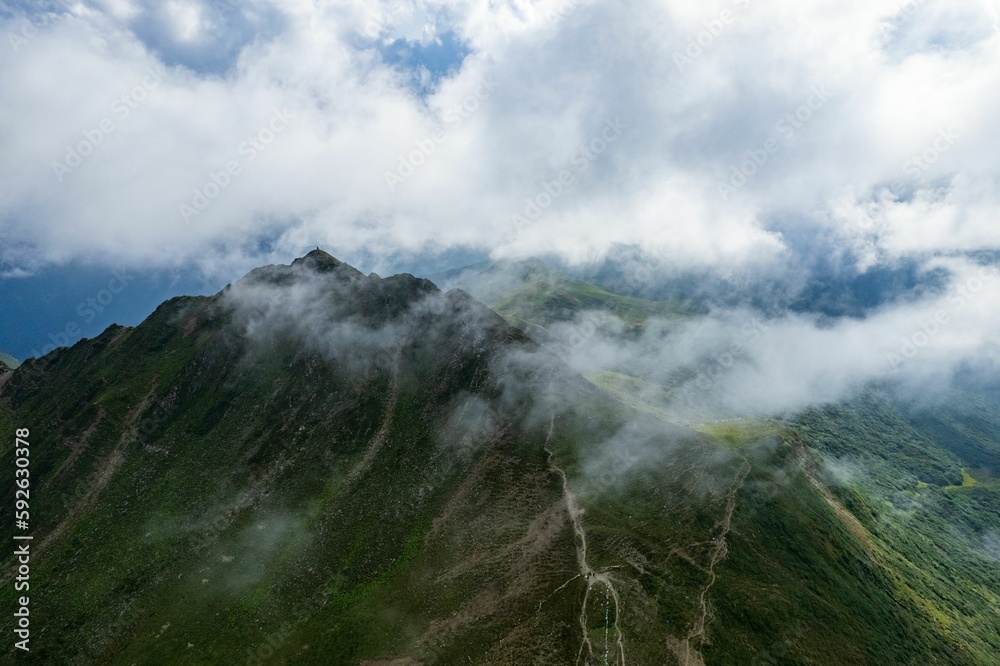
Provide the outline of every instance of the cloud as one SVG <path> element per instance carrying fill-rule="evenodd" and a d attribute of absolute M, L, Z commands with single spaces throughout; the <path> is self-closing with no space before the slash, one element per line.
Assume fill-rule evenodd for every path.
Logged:
<path fill-rule="evenodd" d="M 374 274 L 367 277 L 352 267 L 318 251 L 289 265 L 269 266 L 255 270 L 223 291 L 219 302 L 232 323 L 232 332 L 250 342 L 250 356 L 256 360 L 288 355 L 323 360 L 350 373 L 403 372 L 416 385 L 433 384 L 436 391 L 451 385 L 432 373 L 495 354 L 510 337 L 506 323 L 498 315 L 461 291 L 442 292 L 430 281 L 403 274 L 383 279 Z"/>
<path fill-rule="evenodd" d="M 478 248 L 500 257 L 554 252 L 574 261 L 588 261 L 623 243 L 650 248 L 669 262 L 696 267 L 779 264 L 798 251 L 777 228 L 776 219 L 840 231 L 842 245 L 865 247 L 858 260 L 871 262 L 916 253 L 996 247 L 996 159 L 1000 32 L 989 29 L 990 6 L 969 0 L 944 7 L 924 2 L 780 2 L 766 10 L 749 0 L 688 5 L 682 3 L 550 1 L 482 6 L 472 3 L 354 2 L 315 6 L 287 2 L 215 3 L 187 0 L 155 5 L 134 1 L 73 4 L 45 16 L 16 12 L 0 26 L 14 41 L 1 50 L 4 155 L 0 157 L 4 232 L 15 241 L 0 259 L 9 268 L 79 259 L 175 265 L 294 253 L 311 244 L 328 244 L 347 254 L 433 253 L 456 247 Z M 264 130 L 276 109 L 294 113 L 297 120 L 188 225 L 177 210 L 230 161 L 239 159 L 242 142 Z M 616 118 L 629 125 L 622 137 L 573 176 L 573 185 L 522 233 L 512 233 L 511 220 Z M 469 48 L 460 66 L 421 92 L 411 87 L 422 66 L 420 48 L 432 48 L 442 36 Z M 446 137 L 401 186 L 390 192 L 385 177 L 437 130 Z M 115 126 L 61 182 L 53 168 L 106 121 Z M 158 68 L 164 77 L 126 119 L 113 106 Z M 468 100 L 483 80 L 497 81 L 500 88 L 460 116 L 447 115 Z M 859 237 L 854 212 L 872 207 L 882 233 Z M 932 149 L 942 130 L 959 138 L 916 169 L 910 160 Z M 390 63 L 374 43 L 416 45 Z M 727 198 L 718 189 L 741 170 L 753 173 Z M 765 164 L 753 163 L 769 145 Z"/>
<path fill-rule="evenodd" d="M 385 272 L 395 257 L 469 249 L 502 258 L 549 254 L 574 263 L 594 262 L 619 247 L 640 247 L 663 266 L 720 275 L 749 271 L 791 280 L 833 260 L 861 271 L 911 258 L 926 266 L 934 257 L 998 249 L 998 138 L 1000 32 L 989 28 L 996 9 L 988 2 L 780 2 L 765 9 L 749 0 L 701 4 L 546 0 L 489 7 L 463 2 L 302 3 L 105 0 L 92 3 L 53 3 L 45 12 L 16 5 L 3 18 L 0 139 L 2 266 L 5 276 L 73 260 L 145 266 L 194 265 L 223 274 L 325 244 L 346 258 L 366 256 Z M 421 58 L 438 46 L 457 55 L 451 65 Z M 400 44 L 408 46 L 399 58 L 384 55 Z"/>
<path fill-rule="evenodd" d="M 945 290 L 916 301 L 886 304 L 862 318 L 829 319 L 819 315 L 786 313 L 767 318 L 754 309 L 718 308 L 707 315 L 688 319 L 650 320 L 638 336 L 625 334 L 625 328 L 607 315 L 596 317 L 585 313 L 575 320 L 548 326 L 549 344 L 562 351 L 574 369 L 587 375 L 609 369 L 655 383 L 639 389 L 639 396 L 650 406 L 676 419 L 694 421 L 749 417 L 783 417 L 808 407 L 844 400 L 875 381 L 929 393 L 951 385 L 956 370 L 969 366 L 996 374 L 999 343 L 1000 317 L 994 306 L 1000 296 L 1000 271 L 960 259 L 940 260 L 952 276 Z"/>
<path fill-rule="evenodd" d="M 191 266 L 220 276 L 294 256 L 318 244 L 384 273 L 402 258 L 469 252 L 505 259 L 548 254 L 571 264 L 591 264 L 638 247 L 655 270 L 693 276 L 693 287 L 783 284 L 788 299 L 851 276 L 913 274 L 917 284 L 909 298 L 876 299 L 860 319 L 834 319 L 804 313 L 775 317 L 750 345 L 741 332 L 752 314 L 729 305 L 698 325 L 650 330 L 640 347 L 621 349 L 598 335 L 587 348 L 592 359 L 636 365 L 650 358 L 689 405 L 728 414 L 781 412 L 839 396 L 865 381 L 889 375 L 926 381 L 995 349 L 997 323 L 982 294 L 957 311 L 951 300 L 978 268 L 968 260 L 1000 249 L 998 181 L 1000 42 L 989 3 L 869 2 L 720 0 L 703 4 L 548 0 L 496 4 L 406 1 L 305 4 L 279 1 L 146 3 L 110 1 L 53 5 L 46 13 L 17 7 L 2 18 L 0 154 L 0 276 L 14 276 L 71 261 L 137 266 Z M 735 343 L 748 343 L 708 393 L 695 382 Z M 935 276 L 939 288 L 919 288 L 924 276 Z"/>

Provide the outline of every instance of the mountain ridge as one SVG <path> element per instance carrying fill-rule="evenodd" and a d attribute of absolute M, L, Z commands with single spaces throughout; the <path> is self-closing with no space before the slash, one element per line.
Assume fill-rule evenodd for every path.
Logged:
<path fill-rule="evenodd" d="M 923 588 L 901 587 L 895 558 L 887 568 L 871 552 L 838 512 L 879 505 L 851 492 L 833 491 L 839 510 L 815 484 L 831 482 L 802 455 L 797 429 L 731 424 L 698 432 L 630 407 L 569 369 L 557 356 L 472 297 L 405 274 L 384 279 L 364 275 L 323 252 L 293 263 L 256 269 L 213 296 L 171 298 L 135 328 L 111 327 L 101 335 L 26 363 L 0 386 L 0 429 L 31 426 L 35 552 L 33 601 L 42 609 L 29 659 L 41 663 L 398 663 L 402 664 L 643 663 L 968 663 L 982 646 L 955 653 L 963 635 L 936 626 L 934 604 L 900 605 L 898 598 L 923 600 Z M 834 413 L 801 424 L 807 445 L 832 427 Z M 0 524 L 7 526 L 12 496 L 0 508 Z"/>

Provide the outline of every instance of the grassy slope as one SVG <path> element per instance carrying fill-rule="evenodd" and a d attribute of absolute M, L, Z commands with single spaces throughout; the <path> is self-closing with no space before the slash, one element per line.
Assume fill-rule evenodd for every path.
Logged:
<path fill-rule="evenodd" d="M 517 663 L 537 652 L 566 653 L 575 627 L 561 601 L 531 613 L 539 595 L 573 566 L 572 537 L 558 507 L 562 496 L 541 449 L 542 434 L 520 430 L 514 425 L 456 456 L 443 453 L 443 423 L 459 391 L 477 391 L 489 399 L 497 387 L 483 382 L 485 358 L 461 357 L 417 380 L 419 391 L 402 390 L 387 420 L 389 374 L 353 378 L 316 359 L 279 346 L 249 360 L 243 344 L 220 328 L 207 301 L 182 299 L 164 306 L 137 330 L 111 329 L 99 338 L 57 353 L 39 374 L 19 374 L 5 392 L 2 424 L 32 427 L 35 533 L 41 538 L 34 566 L 33 603 L 44 610 L 36 621 L 31 658 L 39 663 L 232 663 L 235 657 L 269 651 L 277 643 L 275 659 L 305 663 L 356 664 L 363 658 L 410 655 L 447 663 L 460 654 L 476 655 L 514 632 L 518 638 L 492 663 Z M 345 480 L 375 436 L 388 422 L 380 455 L 344 489 Z M 419 375 L 423 366 L 415 349 L 405 364 Z M 537 526 L 539 513 L 549 510 L 550 522 Z M 4 604 L 10 606 L 12 589 L 4 587 Z M 526 538 L 531 552 L 516 551 Z M 0 455 L 11 455 L 6 439 Z"/>
<path fill-rule="evenodd" d="M 714 587 L 716 621 L 726 626 L 704 651 L 708 663 L 841 663 L 928 663 L 991 664 L 1000 644 L 1000 604 L 995 539 L 1000 523 L 1000 498 L 994 472 L 1000 465 L 1000 418 L 972 395 L 948 404 L 972 404 L 971 416 L 952 407 L 911 408 L 875 390 L 853 402 L 808 412 L 787 427 L 767 421 L 735 421 L 703 424 L 697 429 L 747 456 L 753 466 L 741 491 L 725 562 Z M 663 408 L 670 394 L 664 389 L 662 402 L 650 406 L 651 390 L 647 382 L 609 372 L 590 378 L 622 402 L 669 420 Z M 783 443 L 765 454 L 767 441 Z M 817 461 L 803 443 L 819 453 Z M 770 647 L 760 642 L 769 635 Z"/>
<path fill-rule="evenodd" d="M 35 383 L 26 372 L 0 395 L 0 428 L 33 427 L 36 535 L 64 527 L 35 560 L 33 602 L 46 609 L 34 626 L 37 663 L 235 663 L 257 655 L 266 663 L 358 664 L 361 660 L 409 656 L 428 664 L 570 664 L 582 645 L 581 608 L 594 664 L 614 663 L 619 630 L 627 664 L 821 664 L 990 663 L 986 647 L 998 632 L 986 616 L 989 567 L 957 572 L 946 547 L 919 554 L 938 533 L 883 519 L 877 486 L 821 492 L 798 437 L 827 454 L 847 439 L 858 451 L 883 449 L 859 438 L 878 424 L 837 414 L 802 422 L 791 432 L 770 424 L 706 424 L 703 436 L 666 424 L 657 409 L 632 410 L 565 376 L 552 385 L 560 397 L 548 445 L 579 499 L 589 566 L 610 581 L 586 589 L 559 476 L 548 465 L 546 422 L 521 423 L 528 404 L 515 406 L 507 427 L 457 454 L 445 424 L 457 394 L 467 390 L 495 402 L 501 390 L 476 357 L 423 369 L 418 352 L 407 362 L 419 378 L 394 402 L 388 373 L 354 378 L 285 344 L 250 358 L 238 339 L 226 334 L 203 299 L 181 299 L 166 305 L 138 330 L 112 329 L 98 339 L 55 354 Z M 929 469 L 941 483 L 963 482 L 958 460 L 901 442 L 883 456 L 888 479 L 899 450 L 912 453 L 914 470 Z M 949 507 L 972 520 L 984 488 L 941 489 L 928 524 L 943 529 Z M 346 481 L 386 422 L 384 446 L 362 474 Z M 619 376 L 606 379 L 619 399 L 650 388 Z M 938 582 L 951 576 L 955 607 L 940 605 Z M 918 565 L 934 572 L 921 589 Z M 979 460 L 974 472 L 986 480 L 991 470 Z M 837 501 L 862 519 L 856 526 Z"/>
<path fill-rule="evenodd" d="M 615 315 L 629 327 L 641 327 L 648 318 L 685 318 L 693 315 L 690 307 L 681 303 L 653 301 L 611 293 L 586 281 L 566 277 L 538 262 L 500 263 L 479 275 L 468 277 L 462 286 L 497 312 L 512 324 L 540 337 L 545 338 L 545 327 L 555 322 L 571 320 L 577 314 L 590 310 L 598 310 Z"/>
<path fill-rule="evenodd" d="M 994 404 L 979 404 L 962 414 L 946 410 L 919 410 L 910 418 L 884 400 L 825 411 L 824 429 L 817 433 L 817 413 L 806 414 L 791 431 L 767 422 L 732 422 L 705 424 L 698 429 L 722 445 L 742 444 L 760 452 L 771 442 L 786 442 L 770 453 L 755 455 L 733 517 L 732 544 L 720 569 L 726 572 L 711 588 L 721 597 L 713 612 L 725 629 L 703 650 L 710 663 L 990 663 L 1000 641 L 995 564 L 973 546 L 1000 530 L 995 477 L 1000 475 L 996 448 L 1000 435 Z M 505 318 L 530 330 L 585 309 L 604 310 L 637 325 L 650 316 L 691 316 L 666 304 L 619 297 L 554 276 L 548 271 L 491 303 Z M 670 421 L 671 389 L 608 370 L 587 378 L 622 404 L 643 414 Z M 874 482 L 844 487 L 832 473 L 816 480 L 789 451 L 802 441 L 824 454 L 842 455 L 876 469 Z M 670 521 L 672 530 L 651 542 L 681 543 L 676 516 L 658 515 L 642 525 Z M 877 513 L 871 506 L 893 506 L 888 497 L 903 491 L 908 512 Z M 838 497 L 825 498 L 812 481 L 838 489 Z M 973 535 L 963 546 L 955 542 L 954 525 Z M 617 539 L 635 539 L 635 531 L 611 528 Z M 633 514 L 639 498 L 623 500 L 621 507 Z M 689 628 L 691 618 L 671 621 Z M 902 476 L 913 489 L 898 488 Z M 880 517 L 881 525 L 870 525 L 873 514 Z M 922 479 L 923 497 L 913 480 Z M 652 610 L 652 593 L 643 602 Z M 920 511 L 909 504 L 917 497 Z M 657 606 L 670 604 L 657 597 Z M 694 531 L 686 538 L 698 542 Z"/>
<path fill-rule="evenodd" d="M 629 663 L 686 663 L 683 655 L 703 657 L 708 664 L 846 664 L 963 663 L 953 656 L 950 637 L 938 630 L 930 616 L 901 602 L 895 572 L 885 570 L 859 537 L 817 489 L 796 452 L 794 432 L 756 423 L 739 433 L 735 424 L 719 425 L 721 439 L 704 439 L 680 449 L 668 449 L 656 464 L 632 471 L 610 470 L 609 475 L 629 481 L 583 493 L 594 568 L 621 566 L 614 573 L 626 611 L 621 622 L 631 649 Z"/>
<path fill-rule="evenodd" d="M 541 325 L 566 318 L 572 313 L 594 309 L 604 310 L 618 317 L 628 326 L 639 326 L 652 317 L 672 317 L 689 315 L 688 311 L 681 306 L 612 294 L 582 281 L 561 279 L 528 284 L 512 292 L 505 294 L 490 304 L 494 310 L 514 323 Z"/>
<path fill-rule="evenodd" d="M 920 608 L 956 648 L 956 658 L 960 663 L 991 664 L 1000 650 L 1000 576 L 995 549 L 988 547 L 1000 527 L 1000 489 L 988 480 L 1000 465 L 1000 421 L 994 409 L 979 411 L 980 419 L 971 419 L 951 404 L 934 410 L 912 410 L 873 390 L 862 399 L 834 408 L 812 411 L 801 418 L 798 429 L 809 444 L 816 448 L 834 469 L 849 469 L 849 473 L 833 480 L 839 498 L 877 539 L 883 553 L 884 566 L 895 573 L 901 602 Z M 975 473 L 988 482 L 979 485 L 962 467 L 980 465 Z M 975 397 L 966 396 L 963 402 L 975 401 Z"/>

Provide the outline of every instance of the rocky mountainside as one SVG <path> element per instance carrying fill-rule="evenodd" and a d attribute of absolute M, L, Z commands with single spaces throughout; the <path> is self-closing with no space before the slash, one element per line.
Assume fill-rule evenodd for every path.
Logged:
<path fill-rule="evenodd" d="M 821 462 L 795 430 L 785 427 L 696 432 L 629 405 L 572 372 L 554 355 L 463 291 L 442 292 L 430 282 L 409 276 L 366 276 L 319 250 L 288 265 L 259 268 L 213 297 L 170 299 L 137 328 L 111 327 L 98 337 L 32 360 L 0 379 L 0 456 L 11 459 L 15 428 L 31 429 L 33 628 L 29 663 L 102 664 L 554 664 L 790 664 L 989 663 L 927 607 L 901 594 L 898 576 L 823 477 Z M 10 543 L 13 472 L 4 473 L 0 523 Z M 5 608 L 14 603 L 11 565 L 1 572 Z"/>

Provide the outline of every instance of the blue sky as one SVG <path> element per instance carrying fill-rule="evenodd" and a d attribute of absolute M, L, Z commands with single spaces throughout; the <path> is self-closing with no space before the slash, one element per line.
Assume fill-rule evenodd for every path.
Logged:
<path fill-rule="evenodd" d="M 165 299 L 182 294 L 205 295 L 215 293 L 231 280 L 217 273 L 207 275 L 196 266 L 151 270 L 125 262 L 116 268 L 72 261 L 66 264 L 14 270 L 0 280 L 0 312 L 4 316 L 0 349 L 19 359 L 43 355 L 57 346 L 76 343 L 81 337 L 94 337 L 112 324 L 137 325 Z M 166 6 L 161 3 L 136 3 L 140 9 L 121 23 L 165 67 L 182 67 L 202 77 L 224 77 L 231 75 L 240 54 L 247 45 L 269 41 L 282 31 L 284 17 L 277 8 L 260 5 L 247 12 L 239 3 L 203 3 L 203 20 L 225 29 L 207 32 L 207 40 L 182 40 L 171 27 Z M 458 70 L 470 49 L 454 31 L 414 39 L 390 34 L 355 38 L 353 47 L 378 53 L 384 62 L 409 79 L 414 91 L 425 96 L 444 78 Z M 360 268 L 377 265 L 382 271 L 427 274 L 487 258 L 483 252 L 448 251 L 430 256 L 395 257 L 387 264 L 384 257 L 375 259 L 362 249 L 351 257 Z M 40 3 L 13 2 L 5 4 L 4 13 L 15 28 L 26 18 L 34 29 L 43 31 L 61 21 L 70 4 L 57 2 Z M 299 252 L 273 252 L 274 261 L 291 262 Z"/>
<path fill-rule="evenodd" d="M 469 54 L 469 48 L 454 31 L 447 31 L 425 43 L 400 37 L 383 41 L 375 45 L 383 60 L 413 78 L 415 87 L 422 93 L 428 93 L 439 83 L 442 78 L 454 73 Z"/>
<path fill-rule="evenodd" d="M 202 279 L 160 271 L 145 271 L 88 266 L 70 265 L 45 270 L 30 277 L 0 280 L 0 301 L 3 305 L 3 333 L 0 349 L 20 360 L 43 355 L 55 347 L 74 343 L 82 337 L 94 337 L 112 324 L 136 325 L 152 312 L 159 303 L 176 295 L 213 293 L 223 286 L 206 282 Z"/>
<path fill-rule="evenodd" d="M 890 274 L 904 265 L 951 281 L 919 303 L 886 304 L 863 336 L 889 348 L 936 308 L 978 270 L 973 257 L 1000 249 L 1000 125 L 1000 34 L 996 1 L 774 0 L 765 6 L 751 1 L 535 0 L 513 3 L 405 0 L 346 0 L 336 3 L 253 0 L 232 4 L 219 0 L 88 0 L 70 3 L 4 2 L 0 22 L 0 321 L 0 349 L 23 357 L 76 316 L 75 309 L 119 266 L 135 272 L 137 281 L 80 333 L 91 336 L 112 319 L 133 325 L 170 294 L 211 292 L 260 264 L 286 262 L 318 245 L 367 271 L 424 273 L 480 260 L 550 255 L 573 266 L 593 265 L 627 247 L 659 270 L 738 281 L 748 277 L 805 291 L 830 275 Z M 958 357 L 995 336 L 1000 324 L 977 304 L 942 346 L 942 358 Z"/>
<path fill-rule="evenodd" d="M 73 264 L 43 269 L 30 276 L 0 279 L 0 316 L 4 325 L 0 336 L 0 350 L 20 360 L 41 356 L 57 347 L 71 345 L 80 339 L 94 337 L 113 324 L 137 326 L 165 300 L 180 295 L 211 295 L 243 276 L 240 272 L 227 279 L 219 275 L 207 276 L 194 266 L 183 270 L 96 266 Z M 348 257 L 356 268 L 370 272 L 376 264 L 382 266 L 383 276 L 401 272 L 424 276 L 486 260 L 489 255 L 480 252 L 457 249 L 431 256 L 395 256 L 388 271 L 384 260 L 361 253 Z M 273 262 L 288 263 L 312 249 L 308 246 L 299 252 L 273 258 Z M 325 247 L 327 251 L 336 252 L 335 248 Z"/>

